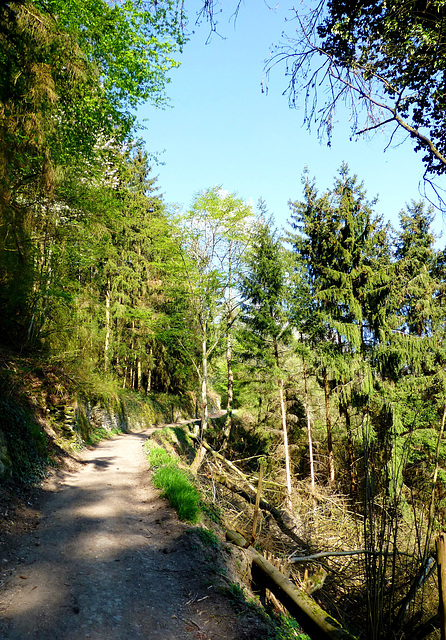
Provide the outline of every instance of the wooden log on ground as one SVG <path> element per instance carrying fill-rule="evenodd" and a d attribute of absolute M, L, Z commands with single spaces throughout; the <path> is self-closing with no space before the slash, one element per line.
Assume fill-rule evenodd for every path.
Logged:
<path fill-rule="evenodd" d="M 243 536 L 233 531 L 226 531 L 227 540 L 238 546 L 246 548 L 252 559 L 253 566 L 252 570 L 257 581 L 261 580 L 264 586 L 270 590 L 300 624 L 306 633 L 316 640 L 356 640 L 355 636 L 349 633 L 338 621 L 325 611 L 307 594 L 301 590 L 282 574 L 260 554 L 252 547 L 246 547 L 247 543 Z"/>
<path fill-rule="evenodd" d="M 293 520 L 291 515 L 285 510 L 280 510 L 261 498 L 259 504 L 259 508 L 271 514 L 281 531 L 297 544 L 305 549 L 307 546 L 306 542 L 297 535 L 293 530 L 295 523 Z M 243 498 L 251 504 L 255 504 L 256 498 L 255 494 L 251 494 L 243 489 L 240 488 L 223 475 L 215 473 L 214 478 L 216 481 Z"/>
<path fill-rule="evenodd" d="M 219 460 L 225 464 L 236 474 L 246 482 L 251 491 L 256 492 L 255 488 L 250 482 L 248 477 L 235 465 L 221 454 L 213 449 L 206 441 L 202 441 L 202 445 L 206 450 L 212 454 L 212 456 Z M 192 439 L 199 440 L 196 436 L 190 432 L 188 432 L 189 437 Z"/>

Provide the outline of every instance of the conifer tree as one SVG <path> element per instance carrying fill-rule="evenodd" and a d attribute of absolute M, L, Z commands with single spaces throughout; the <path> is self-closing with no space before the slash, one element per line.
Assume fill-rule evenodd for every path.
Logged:
<path fill-rule="evenodd" d="M 291 506 L 291 473 L 288 442 L 288 432 L 284 390 L 284 375 L 282 369 L 282 349 L 290 339 L 290 326 L 288 321 L 286 304 L 287 294 L 285 283 L 285 259 L 283 246 L 272 226 L 271 221 L 266 219 L 266 204 L 261 201 L 259 205 L 261 217 L 254 227 L 251 238 L 251 246 L 246 258 L 246 274 L 243 278 L 241 288 L 244 329 L 242 334 L 245 346 L 255 360 L 267 367 L 276 379 L 281 418 L 281 424 L 284 444 L 287 496 L 288 505 Z"/>
<path fill-rule="evenodd" d="M 47 310 L 48 274 L 53 272 L 55 237 L 66 222 L 60 206 L 62 183 L 75 174 L 82 184 L 87 166 L 90 180 L 101 175 L 110 139 L 117 145 L 129 141 L 135 120 L 132 110 L 141 100 L 150 100 L 156 105 L 162 103 L 169 70 L 178 64 L 171 57 L 183 44 L 181 6 L 170 3 L 151 7 L 141 2 L 109 3 L 99 0 L 93 3 L 37 0 L 33 2 L 5 2 L 0 5 L 0 63 L 2 70 L 0 81 L 0 249 L 1 283 L 8 294 L 1 298 L 2 327 L 10 342 L 30 343 L 38 337 L 41 312 Z M 40 311 L 36 315 L 35 302 L 37 289 L 40 293 Z"/>
<path fill-rule="evenodd" d="M 343 164 L 332 189 L 319 195 L 314 182 L 310 181 L 307 172 L 304 176 L 304 200 L 289 204 L 292 210 L 291 223 L 294 233 L 289 234 L 289 238 L 305 266 L 309 289 L 313 303 L 301 328 L 315 348 L 315 365 L 321 372 L 320 381 L 325 393 L 327 440 L 331 442 L 331 422 L 329 410 L 331 389 L 335 384 L 343 391 L 339 394 L 340 409 L 345 418 L 351 477 L 351 486 L 355 484 L 353 469 L 353 442 L 348 405 L 354 379 L 359 394 L 364 401 L 373 394 L 372 373 L 368 356 L 378 338 L 377 318 L 382 311 L 382 304 L 387 293 L 386 284 L 390 278 L 390 260 L 385 229 L 380 218 L 373 213 L 373 203 L 368 202 L 362 185 L 349 172 L 347 165 Z M 328 449 L 329 461 L 334 454 Z"/>
<path fill-rule="evenodd" d="M 179 245 L 175 231 L 168 219 L 163 202 L 157 191 L 156 179 L 152 177 L 147 155 L 137 144 L 134 149 L 128 149 L 117 161 L 114 187 L 115 213 L 108 221 L 108 230 L 102 287 L 105 310 L 104 367 L 111 363 L 124 378 L 124 384 L 139 391 L 150 386 L 166 392 L 178 389 L 176 375 L 179 351 L 172 361 L 173 338 L 171 334 L 176 332 L 175 315 L 180 312 L 173 300 L 185 298 L 185 286 L 180 280 L 176 282 L 179 265 L 178 251 Z M 180 305 L 183 315 L 188 311 L 184 305 Z"/>

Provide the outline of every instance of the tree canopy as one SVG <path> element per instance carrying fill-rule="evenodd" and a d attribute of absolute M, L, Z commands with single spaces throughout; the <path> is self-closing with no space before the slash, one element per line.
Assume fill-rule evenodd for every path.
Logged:
<path fill-rule="evenodd" d="M 387 126 L 404 130 L 414 141 L 415 151 L 422 151 L 426 178 L 446 172 L 446 142 L 445 131 L 446 105 L 443 91 L 446 66 L 444 50 L 446 4 L 441 0 L 420 2 L 395 0 L 388 2 L 323 0 L 311 9 L 295 8 L 296 36 L 287 36 L 284 44 L 279 45 L 269 64 L 269 69 L 281 62 L 285 62 L 289 85 L 288 89 L 291 106 L 300 106 L 303 95 L 306 103 L 305 117 L 308 124 L 317 123 L 320 132 L 326 132 L 330 140 L 337 110 L 343 103 L 351 113 L 352 134 L 359 135 Z"/>

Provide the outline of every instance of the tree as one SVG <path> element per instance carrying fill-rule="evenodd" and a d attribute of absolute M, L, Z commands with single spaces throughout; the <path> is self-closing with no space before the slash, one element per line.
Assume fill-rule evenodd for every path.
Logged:
<path fill-rule="evenodd" d="M 266 205 L 261 201 L 259 206 L 262 217 L 253 229 L 250 249 L 246 257 L 246 274 L 242 280 L 241 287 L 243 319 L 245 328 L 243 332 L 245 344 L 250 353 L 258 362 L 262 362 L 276 378 L 284 446 L 287 495 L 287 502 L 291 507 L 291 474 L 288 441 L 287 419 L 284 392 L 284 382 L 282 368 L 281 345 L 286 345 L 290 335 L 290 327 L 286 313 L 286 297 L 284 251 L 280 240 L 271 226 L 271 222 L 266 220 Z"/>
<path fill-rule="evenodd" d="M 294 231 L 287 236 L 305 269 L 310 300 L 305 303 L 306 313 L 296 324 L 310 346 L 313 363 L 320 384 L 324 390 L 330 479 L 334 480 L 334 462 L 332 446 L 330 404 L 331 389 L 336 386 L 343 391 L 338 394 L 341 411 L 345 417 L 352 488 L 355 484 L 353 443 L 348 404 L 351 398 L 353 379 L 361 388 L 372 379 L 368 355 L 378 340 L 380 314 L 388 291 L 387 282 L 390 278 L 388 249 L 385 229 L 379 216 L 373 214 L 373 203 L 367 201 L 363 185 L 358 183 L 356 176 L 351 176 L 347 164 L 342 164 L 332 189 L 319 194 L 313 181 L 304 175 L 304 200 L 291 203 L 291 225 Z M 373 392 L 361 390 L 365 397 Z"/>
<path fill-rule="evenodd" d="M 185 232 L 183 257 L 185 276 L 189 289 L 189 297 L 194 311 L 196 326 L 201 345 L 201 362 L 193 362 L 201 383 L 201 439 L 206 432 L 208 424 L 208 369 L 209 361 L 224 335 L 229 336 L 234 319 L 234 314 L 237 303 L 234 297 L 233 290 L 239 274 L 239 267 L 244 223 L 251 214 L 251 208 L 234 194 L 226 194 L 221 187 L 217 186 L 206 190 L 196 196 L 191 209 L 183 221 Z M 232 356 L 230 338 L 228 338 L 227 348 L 228 366 L 228 399 L 231 400 L 231 364 Z M 194 462 L 194 470 L 198 470 L 203 454 L 203 448 Z M 232 411 L 231 403 L 228 411 Z"/>
<path fill-rule="evenodd" d="M 404 323 L 401 328 L 409 333 L 419 336 L 431 334 L 433 329 L 434 311 L 438 288 L 434 272 L 434 267 L 436 260 L 436 253 L 434 249 L 434 235 L 429 231 L 434 217 L 432 208 L 426 209 L 423 202 L 412 202 L 400 214 L 400 221 L 401 231 L 397 240 L 395 256 L 398 261 L 401 291 L 404 297 L 401 301 L 399 312 Z"/>
<path fill-rule="evenodd" d="M 306 103 L 305 119 L 308 124 L 317 123 L 320 133 L 326 132 L 330 141 L 336 109 L 345 103 L 351 113 L 352 131 L 356 136 L 387 126 L 402 130 L 413 139 L 416 151 L 422 150 L 426 179 L 446 172 L 446 103 L 443 89 L 446 60 L 443 44 L 445 33 L 445 5 L 443 0 L 417 2 L 397 0 L 390 1 L 356 0 L 345 2 L 334 0 L 327 2 L 323 0 L 306 13 L 300 9 L 294 9 L 297 27 L 297 37 L 288 37 L 285 45 L 280 45 L 268 64 L 269 71 L 279 63 L 286 63 L 286 74 L 290 78 L 288 90 L 291 106 L 299 106 L 304 95 Z"/>
<path fill-rule="evenodd" d="M 107 230 L 104 234 L 104 259 L 102 272 L 101 297 L 105 303 L 105 330 L 103 363 L 106 370 L 112 365 L 116 374 L 123 378 L 124 385 L 137 390 L 156 386 L 156 373 L 158 373 L 158 383 L 165 392 L 175 387 L 173 370 L 161 383 L 161 372 L 164 366 L 164 361 L 160 354 L 159 331 L 166 332 L 166 313 L 167 299 L 172 291 L 172 273 L 178 250 L 178 245 L 172 226 L 169 222 L 161 197 L 157 194 L 156 178 L 152 178 L 148 157 L 138 144 L 116 156 L 113 187 L 110 194 L 112 202 L 103 213 Z M 157 367 L 154 366 L 154 352 L 156 352 Z"/>
<path fill-rule="evenodd" d="M 377 638 L 397 637 L 403 627 L 405 617 L 430 553 L 434 518 L 439 516 L 438 497 L 445 491 L 440 479 L 445 453 L 442 441 L 445 421 L 444 338 L 444 311 L 442 307 L 444 268 L 442 257 L 436 254 L 430 229 L 433 211 L 418 203 L 411 203 L 401 214 L 401 231 L 391 244 L 390 229 L 384 227 L 365 197 L 365 191 L 343 166 L 332 190 L 319 194 L 313 183 L 305 179 L 305 197 L 303 202 L 293 203 L 294 247 L 307 269 L 307 277 L 315 304 L 299 326 L 313 350 L 313 364 L 320 386 L 324 388 L 327 372 L 333 388 L 337 389 L 339 413 L 344 419 L 352 496 L 361 514 L 365 549 L 364 566 L 369 637 Z M 414 534 L 410 536 L 400 530 L 404 510 Z M 404 560 L 395 551 L 408 553 Z M 407 579 L 413 580 L 411 589 L 407 589 Z"/>
<path fill-rule="evenodd" d="M 443 0 L 424 1 L 382 0 L 321 0 L 312 8 L 289 8 L 295 15 L 295 20 L 288 20 L 289 24 L 297 25 L 295 37 L 285 36 L 285 45 L 277 44 L 275 52 L 267 64 L 267 75 L 278 65 L 284 63 L 286 75 L 289 79 L 288 91 L 291 107 L 299 106 L 304 95 L 306 103 L 305 119 L 309 126 L 314 122 L 331 138 L 336 108 L 345 103 L 351 112 L 353 135 L 360 135 L 387 125 L 402 129 L 414 140 L 415 150 L 422 150 L 427 177 L 446 172 L 446 103 L 443 89 L 446 60 L 443 44 L 446 29 L 445 24 L 446 7 Z M 212 31 L 216 31 L 220 11 L 215 0 L 203 0 L 200 16 L 208 21 Z M 237 15 L 242 2 L 233 0 L 233 15 Z M 321 101 L 319 93 L 325 91 L 325 98 Z"/>
<path fill-rule="evenodd" d="M 140 1 L 119 3 L 52 0 L 48 2 L 34 2 L 7 2 L 0 5 L 0 63 L 2 67 L 0 82 L 0 260 L 5 269 L 1 283 L 16 294 L 9 309 L 3 307 L 1 315 L 8 319 L 8 338 L 21 343 L 27 338 L 29 324 L 33 321 L 30 299 L 35 292 L 33 281 L 48 265 L 48 249 L 50 236 L 63 222 L 61 195 L 56 193 L 67 174 L 76 175 L 79 182 L 84 181 L 86 166 L 91 180 L 102 174 L 111 141 L 116 146 L 129 141 L 136 117 L 129 111 L 142 100 L 150 100 L 156 105 L 162 103 L 169 70 L 177 64 L 171 57 L 183 44 L 181 9 L 175 2 L 148 4 Z"/>

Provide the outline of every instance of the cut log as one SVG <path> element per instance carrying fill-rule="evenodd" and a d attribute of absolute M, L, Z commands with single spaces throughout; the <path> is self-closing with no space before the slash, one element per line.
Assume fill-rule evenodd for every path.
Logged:
<path fill-rule="evenodd" d="M 286 608 L 308 634 L 315 639 L 322 640 L 356 640 L 355 636 L 349 633 L 338 621 L 325 611 L 307 594 L 297 587 L 251 546 L 246 549 L 252 559 L 252 568 L 253 578 L 271 591 Z M 226 531 L 227 540 L 238 546 L 246 547 L 246 539 L 235 531 Z"/>

